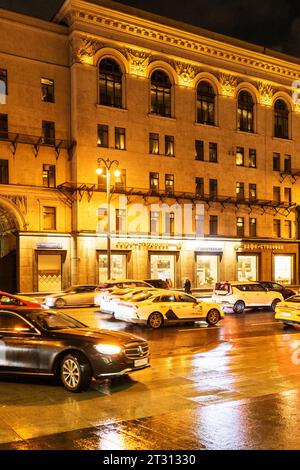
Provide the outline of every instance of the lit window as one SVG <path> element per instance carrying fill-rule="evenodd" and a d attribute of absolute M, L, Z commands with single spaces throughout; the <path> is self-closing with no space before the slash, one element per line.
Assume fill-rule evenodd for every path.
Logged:
<path fill-rule="evenodd" d="M 157 133 L 150 133 L 149 136 L 149 153 L 152 154 L 159 154 L 159 134 Z"/>
<path fill-rule="evenodd" d="M 41 97 L 42 101 L 47 102 L 54 102 L 54 80 L 49 79 L 45 78 L 41 78 Z"/>
<path fill-rule="evenodd" d="M 254 132 L 254 102 L 252 97 L 250 93 L 246 91 L 241 91 L 238 96 L 238 130 L 246 132 Z"/>
<path fill-rule="evenodd" d="M 202 124 L 213 125 L 215 124 L 215 93 L 213 87 L 206 81 L 201 81 L 197 88 L 197 122 Z"/>
<path fill-rule="evenodd" d="M 244 148 L 242 147 L 237 147 L 236 152 L 236 165 L 239 166 L 244 166 Z"/>
<path fill-rule="evenodd" d="M 150 230 L 151 234 L 157 234 L 159 231 L 159 212 L 155 211 L 150 211 Z"/>
<path fill-rule="evenodd" d="M 175 155 L 174 150 L 174 136 L 166 135 L 165 138 L 165 155 L 168 156 L 173 156 Z"/>
<path fill-rule="evenodd" d="M 103 147 L 108 148 L 108 144 L 109 140 L 108 135 L 109 129 L 107 125 L 99 124 L 98 127 L 98 135 L 97 144 L 99 147 Z"/>
<path fill-rule="evenodd" d="M 242 217 L 238 217 L 236 221 L 237 233 L 237 237 L 241 238 L 244 237 L 244 218 Z"/>
<path fill-rule="evenodd" d="M 55 177 L 56 169 L 55 165 L 53 165 L 43 164 L 43 175 L 42 173 L 43 185 L 45 187 L 54 187 L 56 186 Z"/>
<path fill-rule="evenodd" d="M 256 149 L 249 149 L 249 167 L 252 168 L 256 168 Z"/>
<path fill-rule="evenodd" d="M 165 177 L 165 192 L 168 194 L 173 194 L 174 192 L 174 175 L 172 174 L 166 174 Z"/>
<path fill-rule="evenodd" d="M 171 83 L 169 78 L 167 74 L 160 70 L 155 70 L 151 76 L 151 113 L 158 114 L 162 116 L 171 116 Z"/>
<path fill-rule="evenodd" d="M 256 218 L 250 218 L 249 221 L 249 236 L 252 237 L 256 237 L 257 231 L 257 222 Z"/>
<path fill-rule="evenodd" d="M 236 196 L 238 200 L 243 200 L 245 199 L 244 188 L 244 183 L 242 182 L 237 182 L 236 185 Z"/>
<path fill-rule="evenodd" d="M 121 128 L 117 127 L 115 129 L 115 148 L 119 150 L 125 150 L 126 148 L 126 133 L 125 128 Z"/>
<path fill-rule="evenodd" d="M 100 61 L 99 67 L 99 103 L 102 105 L 120 108 L 122 107 L 122 72 L 119 65 L 115 60 L 109 58 L 105 58 Z"/>
<path fill-rule="evenodd" d="M 159 173 L 153 172 L 152 171 L 149 175 L 150 190 L 154 192 L 158 192 L 159 190 Z"/>

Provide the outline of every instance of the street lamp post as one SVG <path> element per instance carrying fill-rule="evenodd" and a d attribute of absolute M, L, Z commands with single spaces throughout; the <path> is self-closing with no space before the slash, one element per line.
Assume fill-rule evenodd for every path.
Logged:
<path fill-rule="evenodd" d="M 110 215 L 110 205 L 111 201 L 110 182 L 110 173 L 113 166 L 115 166 L 114 176 L 118 177 L 120 176 L 119 163 L 117 160 L 112 160 L 99 158 L 97 159 L 98 167 L 96 170 L 97 175 L 106 176 L 106 186 L 107 208 L 107 221 L 108 219 L 107 226 L 107 276 L 109 280 L 111 277 L 111 236 Z M 105 168 L 106 170 L 106 175 L 102 173 Z"/>

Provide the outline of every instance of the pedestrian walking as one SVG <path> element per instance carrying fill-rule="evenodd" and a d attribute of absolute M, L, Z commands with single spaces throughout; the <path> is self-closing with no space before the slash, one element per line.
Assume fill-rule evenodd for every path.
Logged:
<path fill-rule="evenodd" d="M 187 277 L 184 284 L 184 289 L 186 293 L 191 294 L 191 283 L 189 279 Z"/>

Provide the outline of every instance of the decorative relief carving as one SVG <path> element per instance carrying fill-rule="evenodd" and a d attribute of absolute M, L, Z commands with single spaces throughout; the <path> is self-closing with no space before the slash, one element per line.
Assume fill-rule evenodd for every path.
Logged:
<path fill-rule="evenodd" d="M 176 61 L 175 64 L 175 69 L 179 79 L 179 84 L 185 86 L 190 87 L 193 85 L 193 81 L 196 75 L 200 72 L 200 68 L 191 64 L 181 63 L 183 62 Z"/>
<path fill-rule="evenodd" d="M 70 43 L 71 49 L 72 63 L 78 62 L 83 63 L 93 64 L 93 58 L 95 54 L 103 45 L 101 42 L 92 39 L 88 37 L 78 37 L 76 36 L 71 39 Z"/>
<path fill-rule="evenodd" d="M 221 73 L 220 72 L 219 77 L 221 89 L 221 94 L 224 96 L 230 97 L 234 97 L 236 86 L 237 88 L 238 81 L 237 77 L 231 74 Z"/>
<path fill-rule="evenodd" d="M 134 74 L 135 75 L 146 77 L 150 54 L 144 51 L 140 50 L 130 49 L 126 49 L 125 52 L 129 63 L 130 69 L 130 73 Z"/>
<path fill-rule="evenodd" d="M 3 197 L 10 200 L 20 211 L 23 215 L 26 215 L 27 213 L 27 197 L 23 195 L 9 195 L 1 194 L 1 197 Z"/>
<path fill-rule="evenodd" d="M 274 89 L 272 85 L 268 83 L 264 82 L 259 82 L 258 87 L 259 92 L 260 96 L 260 104 L 268 106 L 272 106 L 272 101 L 274 93 Z"/>

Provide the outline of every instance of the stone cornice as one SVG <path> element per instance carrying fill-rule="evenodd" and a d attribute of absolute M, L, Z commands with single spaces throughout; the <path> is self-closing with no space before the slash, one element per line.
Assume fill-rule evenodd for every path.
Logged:
<path fill-rule="evenodd" d="M 224 61 L 229 65 L 247 67 L 250 69 L 284 78 L 291 81 L 300 79 L 300 64 L 287 61 L 276 57 L 268 56 L 260 52 L 253 50 L 248 50 L 238 46 L 202 36 L 131 15 L 95 4 L 84 2 L 80 0 L 67 0 L 60 11 L 55 18 L 56 22 L 66 22 L 69 26 L 81 24 L 97 26 L 103 29 L 125 34 L 136 38 L 143 39 L 168 46 L 175 47 L 183 51 L 192 53 L 191 55 L 196 53 L 203 57 Z"/>

